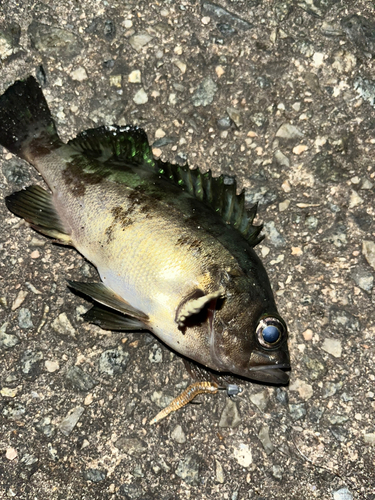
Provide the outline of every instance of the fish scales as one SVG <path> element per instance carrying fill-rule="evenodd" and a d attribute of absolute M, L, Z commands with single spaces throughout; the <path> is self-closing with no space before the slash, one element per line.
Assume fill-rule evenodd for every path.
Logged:
<path fill-rule="evenodd" d="M 15 214 L 23 217 L 42 233 L 73 246 L 97 267 L 102 283 L 69 283 L 71 287 L 91 297 L 96 302 L 87 318 L 103 327 L 148 329 L 179 353 L 213 370 L 231 373 L 263 382 L 288 383 L 289 356 L 287 344 L 287 326 L 278 313 L 266 271 L 253 248 L 259 240 L 260 227 L 251 225 L 257 208 L 247 211 L 244 207 L 244 194 L 237 195 L 235 183 L 225 185 L 223 178 L 213 179 L 210 173 L 204 174 L 154 159 L 145 133 L 136 127 L 101 127 L 83 132 L 66 145 L 61 141 L 41 89 L 32 76 L 23 81 L 17 81 L 0 98 L 0 143 L 36 167 L 52 193 L 31 187 L 7 197 L 6 203 Z M 36 213 L 35 207 L 39 203 L 43 209 Z"/>

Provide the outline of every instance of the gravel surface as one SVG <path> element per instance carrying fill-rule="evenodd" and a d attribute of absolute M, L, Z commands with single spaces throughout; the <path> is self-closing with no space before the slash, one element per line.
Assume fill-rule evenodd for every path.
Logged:
<path fill-rule="evenodd" d="M 205 1 L 65 0 L 42 2 L 6 0 L 1 3 L 0 26 L 1 93 L 18 78 L 33 74 L 39 79 L 64 141 L 75 136 L 79 131 L 104 124 L 138 124 L 146 130 L 155 155 L 167 160 L 211 170 L 216 174 L 235 175 L 248 203 L 259 202 L 258 220 L 265 223 L 266 238 L 258 248 L 271 278 L 280 311 L 289 324 L 292 370 L 290 387 L 276 388 L 240 381 L 243 392 L 233 400 L 222 393 L 202 396 L 200 405 L 189 405 L 151 428 L 148 421 L 191 382 L 181 359 L 148 333 L 111 333 L 83 323 L 80 317 L 89 304 L 68 290 L 65 280 L 95 280 L 97 271 L 74 250 L 56 245 L 31 229 L 0 204 L 0 453 L 0 498 L 35 499 L 229 499 L 312 499 L 329 500 L 375 499 L 375 429 L 374 312 L 375 232 L 374 216 L 375 40 L 374 3 L 366 0 L 217 0 L 216 4 Z M 34 169 L 0 148 L 0 198 L 30 183 L 44 184 Z"/>

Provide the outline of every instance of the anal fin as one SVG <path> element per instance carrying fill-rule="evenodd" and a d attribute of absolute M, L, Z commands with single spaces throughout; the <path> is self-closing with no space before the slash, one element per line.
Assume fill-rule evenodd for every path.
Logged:
<path fill-rule="evenodd" d="M 100 305 L 95 305 L 89 310 L 81 317 L 86 321 L 95 324 L 105 330 L 126 331 L 144 330 L 148 328 L 140 321 L 108 308 Z"/>
<path fill-rule="evenodd" d="M 109 288 L 102 283 L 101 282 L 93 283 L 78 282 L 67 280 L 70 287 L 79 292 L 90 297 L 97 302 L 105 306 L 143 322 L 148 321 L 148 316 L 141 311 L 135 308 L 129 304 L 123 299 Z"/>
<path fill-rule="evenodd" d="M 31 185 L 25 189 L 11 194 L 5 198 L 7 208 L 16 215 L 23 218 L 32 225 L 32 227 L 43 234 L 53 238 L 59 242 L 66 244 L 72 244 L 71 239 L 64 226 L 54 206 L 51 194 L 38 185 Z"/>

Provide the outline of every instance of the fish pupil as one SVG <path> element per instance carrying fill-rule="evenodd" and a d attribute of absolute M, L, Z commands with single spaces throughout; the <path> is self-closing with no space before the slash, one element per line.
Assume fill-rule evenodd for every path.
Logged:
<path fill-rule="evenodd" d="M 265 342 L 272 344 L 278 341 L 281 335 L 280 331 L 276 326 L 272 325 L 267 325 L 263 330 L 262 335 Z"/>

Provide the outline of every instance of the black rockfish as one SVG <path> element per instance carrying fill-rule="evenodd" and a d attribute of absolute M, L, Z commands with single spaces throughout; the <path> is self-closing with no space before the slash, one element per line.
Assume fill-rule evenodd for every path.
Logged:
<path fill-rule="evenodd" d="M 65 145 L 60 139 L 42 91 L 34 78 L 15 82 L 0 98 L 0 143 L 11 152 L 31 163 L 41 173 L 50 191 L 34 185 L 8 196 L 5 201 L 10 210 L 30 223 L 36 230 L 65 244 L 71 245 L 97 267 L 102 283 L 69 283 L 71 287 L 91 297 L 96 303 L 84 317 L 106 329 L 131 330 L 148 329 L 177 352 L 213 370 L 227 372 L 263 382 L 284 384 L 288 382 L 289 357 L 286 325 L 278 313 L 265 269 L 253 248 L 260 240 L 261 226 L 252 226 L 257 207 L 247 211 L 244 207 L 244 192 L 237 196 L 235 182 L 225 184 L 223 176 L 213 179 L 210 172 L 205 173 L 154 159 L 145 132 L 137 127 L 104 126 L 83 132 Z"/>

